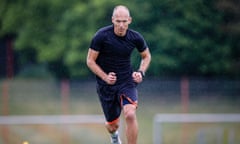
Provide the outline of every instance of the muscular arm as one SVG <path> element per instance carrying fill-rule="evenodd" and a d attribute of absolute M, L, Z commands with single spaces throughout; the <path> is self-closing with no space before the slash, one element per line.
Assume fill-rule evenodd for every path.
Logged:
<path fill-rule="evenodd" d="M 151 55 L 148 47 L 147 49 L 140 53 L 142 59 L 140 64 L 139 71 L 143 71 L 145 73 L 147 70 L 151 61 Z"/>
<path fill-rule="evenodd" d="M 146 72 L 149 66 L 151 59 L 151 55 L 149 50 L 147 47 L 147 49 L 140 53 L 142 59 L 140 64 L 139 71 L 142 71 L 144 73 Z M 139 72 L 133 72 L 132 76 L 134 81 L 137 83 L 138 83 L 142 82 L 143 78 L 141 73 Z"/>
<path fill-rule="evenodd" d="M 94 50 L 90 48 L 89 48 L 87 56 L 87 60 L 86 60 L 87 65 L 92 72 L 103 80 L 107 83 L 109 84 L 113 84 L 115 83 L 117 78 L 116 77 L 115 73 L 111 72 L 107 74 L 106 74 L 96 62 L 96 60 L 99 54 L 99 52 Z"/>

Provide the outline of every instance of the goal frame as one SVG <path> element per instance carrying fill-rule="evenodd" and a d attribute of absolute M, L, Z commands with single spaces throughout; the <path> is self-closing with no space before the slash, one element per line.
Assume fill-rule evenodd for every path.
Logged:
<path fill-rule="evenodd" d="M 8 125 L 25 124 L 23 125 L 32 124 L 82 124 L 97 123 L 99 124 L 104 123 L 105 120 L 103 115 L 24 115 L 18 116 L 14 115 L 11 115 L 7 116 L 0 116 L 0 125 Z"/>
<path fill-rule="evenodd" d="M 227 114 L 213 114 L 209 113 L 201 114 L 168 114 L 164 113 L 166 114 L 156 114 L 153 121 L 153 144 L 162 144 L 162 124 L 165 123 L 224 123 L 222 122 L 236 123 L 240 122 L 240 114 L 235 113 Z"/>

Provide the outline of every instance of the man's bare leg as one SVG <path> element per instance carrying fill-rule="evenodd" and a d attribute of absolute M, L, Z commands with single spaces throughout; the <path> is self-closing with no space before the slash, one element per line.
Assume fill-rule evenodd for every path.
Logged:
<path fill-rule="evenodd" d="M 128 105 L 125 105 L 123 109 L 124 113 L 124 115 L 126 122 L 126 132 L 127 140 L 127 144 L 137 144 L 138 128 L 138 124 L 136 114 L 136 106 L 131 104 L 126 104 Z"/>
<path fill-rule="evenodd" d="M 121 141 L 119 137 L 118 131 L 117 131 L 119 127 L 119 119 L 117 120 L 113 123 L 106 123 L 106 127 L 111 136 L 111 143 L 114 144 L 121 144 Z"/>

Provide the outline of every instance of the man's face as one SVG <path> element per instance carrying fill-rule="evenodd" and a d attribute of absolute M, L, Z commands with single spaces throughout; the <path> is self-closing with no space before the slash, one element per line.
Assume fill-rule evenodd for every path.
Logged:
<path fill-rule="evenodd" d="M 120 9 L 118 10 L 117 10 L 112 18 L 112 22 L 114 26 L 114 33 L 119 36 L 125 36 L 126 32 L 128 28 L 128 26 L 131 22 L 131 17 L 129 15 L 128 11 L 127 11 L 124 9 Z"/>

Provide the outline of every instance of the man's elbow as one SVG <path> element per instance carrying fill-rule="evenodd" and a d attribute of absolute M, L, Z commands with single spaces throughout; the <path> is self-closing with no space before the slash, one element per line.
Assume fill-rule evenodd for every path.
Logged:
<path fill-rule="evenodd" d="M 144 55 L 143 54 L 142 59 L 150 62 L 151 60 L 151 55 L 152 54 L 148 53 Z"/>
<path fill-rule="evenodd" d="M 151 61 L 151 54 L 149 54 L 148 57 L 149 61 Z"/>
<path fill-rule="evenodd" d="M 86 64 L 90 69 L 91 65 L 93 65 L 93 61 L 89 59 L 86 60 Z"/>

